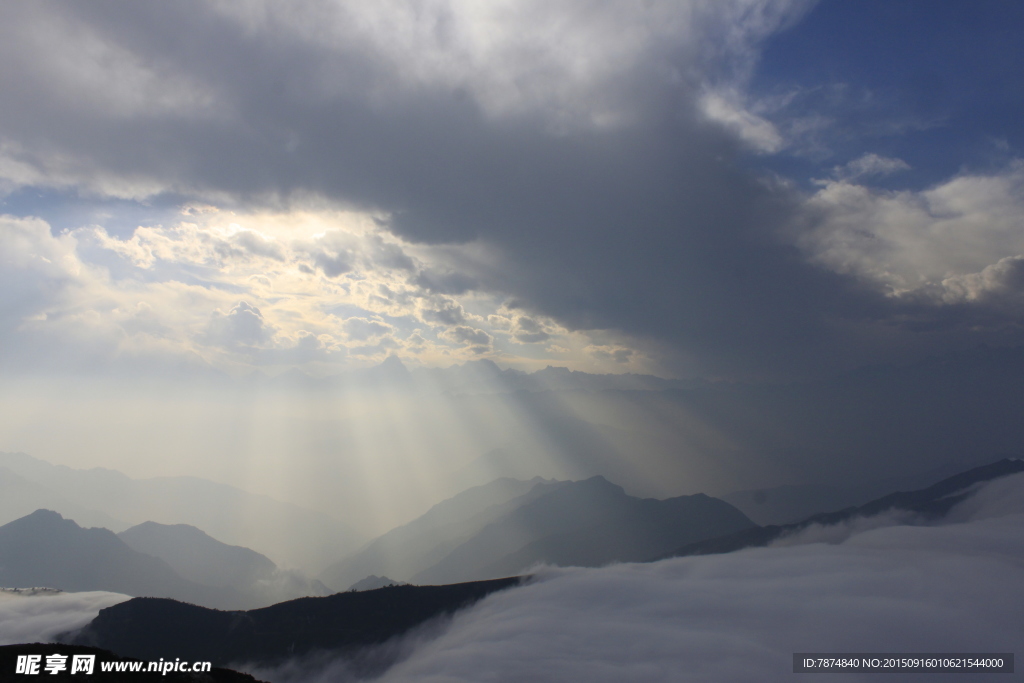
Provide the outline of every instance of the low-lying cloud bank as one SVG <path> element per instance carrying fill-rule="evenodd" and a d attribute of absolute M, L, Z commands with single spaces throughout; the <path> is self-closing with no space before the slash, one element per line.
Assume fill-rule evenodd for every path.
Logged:
<path fill-rule="evenodd" d="M 649 564 L 616 565 L 600 569 L 541 568 L 531 584 L 491 596 L 455 618 L 439 638 L 385 646 L 399 661 L 380 679 L 387 682 L 532 681 L 791 681 L 793 652 L 1013 652 L 1024 636 L 1020 615 L 1024 608 L 1024 478 L 1020 475 L 992 482 L 952 512 L 947 525 L 911 526 L 892 516 L 884 527 L 854 529 L 845 537 L 822 543 L 807 533 L 804 544 L 748 550 L 728 555 L 680 558 Z M 296 661 L 274 671 L 259 671 L 262 678 L 280 683 L 358 680 L 347 663 L 321 661 L 304 666 Z M 917 674 L 891 675 L 885 680 L 921 680 Z M 874 680 L 851 673 L 843 681 Z M 968 680 L 956 674 L 944 674 L 943 680 Z"/>
<path fill-rule="evenodd" d="M 0 645 L 40 642 L 52 642 L 58 634 L 85 626 L 97 615 L 100 610 L 130 599 L 127 595 L 102 591 L 25 595 L 0 591 Z"/>

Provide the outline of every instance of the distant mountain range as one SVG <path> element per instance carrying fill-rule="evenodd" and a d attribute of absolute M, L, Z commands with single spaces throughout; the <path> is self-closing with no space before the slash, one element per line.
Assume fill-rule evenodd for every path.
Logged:
<path fill-rule="evenodd" d="M 109 591 L 134 596 L 168 597 L 217 608 L 240 609 L 263 606 L 300 596 L 329 594 L 329 590 L 318 582 L 311 582 L 296 574 L 281 571 L 267 558 L 249 549 L 223 544 L 195 528 L 183 525 L 167 526 L 149 522 L 117 534 L 102 528 L 83 528 L 53 511 L 39 510 L 27 516 L 0 527 L 0 584 L 10 586 L 46 586 L 68 591 Z"/>
<path fill-rule="evenodd" d="M 489 524 L 435 565 L 411 578 L 414 583 L 433 583 L 485 578 L 521 572 L 540 562 L 564 566 L 600 566 L 614 562 L 642 561 L 667 548 L 752 527 L 753 523 L 737 509 L 723 501 L 700 494 L 660 500 L 635 498 L 626 494 L 623 489 L 599 476 L 578 482 L 569 482 L 528 500 Z"/>
<path fill-rule="evenodd" d="M 146 522 L 119 533 L 118 537 L 134 550 L 162 559 L 184 578 L 199 583 L 212 586 L 228 586 L 247 585 L 257 581 L 271 579 L 278 567 L 268 558 L 247 548 L 227 545 L 211 537 L 198 528 L 183 524 L 165 525 L 152 522 Z"/>
<path fill-rule="evenodd" d="M 385 641 L 427 621 L 471 604 L 495 591 L 517 585 L 521 579 L 512 577 L 491 581 L 439 586 L 394 586 L 359 592 L 347 592 L 321 598 L 304 598 L 245 612 L 223 612 L 165 599 L 137 598 L 103 610 L 85 629 L 59 637 L 64 642 L 104 648 L 125 656 L 151 661 L 161 658 L 212 662 L 218 666 L 242 662 L 273 663 L 314 651 L 344 651 Z"/>
<path fill-rule="evenodd" d="M 213 588 L 200 585 L 183 579 L 163 560 L 133 550 L 112 532 L 101 528 L 83 529 L 71 520 L 64 519 L 56 512 L 41 510 L 0 527 L 0 584 L 8 586 L 45 586 L 70 591 L 86 591 L 101 590 L 132 595 L 161 595 L 214 606 L 224 606 L 237 596 L 226 595 Z"/>
<path fill-rule="evenodd" d="M 317 572 L 362 545 L 366 540 L 346 525 L 324 514 L 233 487 L 194 477 L 164 477 L 136 480 L 116 471 L 99 468 L 82 470 L 56 465 L 19 453 L 0 453 L 0 493 L 0 525 L 41 508 L 54 510 L 86 526 L 101 526 L 118 532 L 147 521 L 171 525 L 184 524 L 196 527 L 229 544 L 252 548 L 282 564 Z"/>
<path fill-rule="evenodd" d="M 540 562 L 561 565 L 598 566 L 617 561 L 640 561 L 683 544 L 755 526 L 747 517 L 728 503 L 700 494 L 660 500 L 629 497 L 622 489 L 599 476 L 577 482 L 500 480 L 469 490 L 432 508 L 423 516 L 376 539 L 359 553 L 332 566 L 320 577 L 326 584 L 340 588 L 367 574 L 384 574 L 420 584 L 443 584 L 517 574 Z"/>
<path fill-rule="evenodd" d="M 738 508 L 759 525 L 779 525 L 799 522 L 817 513 L 859 506 L 895 490 L 913 490 L 922 488 L 940 479 L 962 472 L 963 468 L 948 463 L 943 466 L 904 476 L 864 480 L 841 485 L 789 485 L 728 493 L 719 497 Z"/>
<path fill-rule="evenodd" d="M 434 506 L 420 517 L 377 538 L 356 553 L 331 566 L 319 576 L 322 582 L 339 590 L 345 590 L 354 583 L 370 575 L 385 575 L 407 581 L 413 576 L 437 563 L 458 546 L 478 533 L 484 526 L 506 514 L 524 501 L 524 496 L 537 495 L 562 483 L 537 478 L 525 481 L 509 478 L 501 478 L 484 485 L 471 488 Z"/>
<path fill-rule="evenodd" d="M 660 500 L 630 498 L 618 487 L 600 478 L 571 482 L 501 480 L 463 493 L 439 505 L 416 521 L 370 544 L 376 553 L 401 547 L 400 541 L 419 533 L 436 535 L 471 532 L 469 538 L 420 575 L 442 570 L 449 557 L 461 560 L 460 571 L 479 572 L 534 560 L 539 555 L 574 564 L 598 563 L 657 547 L 682 534 L 704 533 L 717 524 L 740 525 L 737 531 L 687 543 L 653 558 L 725 552 L 769 543 L 815 524 L 830 525 L 900 509 L 927 521 L 939 518 L 975 493 L 982 483 L 1024 471 L 1024 461 L 1007 459 L 960 473 L 920 490 L 892 493 L 862 506 L 813 516 L 798 524 L 757 527 L 725 502 L 700 495 Z M 136 598 L 105 609 L 84 629 L 60 636 L 63 642 L 104 648 L 125 656 L 148 660 L 180 658 L 225 664 L 247 662 L 271 665 L 295 656 L 324 650 L 343 655 L 387 639 L 479 600 L 491 592 L 515 586 L 521 578 L 508 578 L 435 586 L 408 585 L 342 593 L 320 598 L 304 598 L 246 612 L 213 610 L 168 599 Z M 112 533 L 97 529 L 84 530 L 52 513 L 41 512 L 0 529 L 0 558 L 16 557 L 39 541 L 32 536 L 44 531 L 53 539 L 46 560 L 60 572 L 70 562 L 93 566 L 68 554 L 68 549 L 86 545 L 82 538 L 123 562 L 125 572 L 162 570 L 165 581 L 173 570 L 160 559 L 149 557 L 147 567 Z M 375 676 L 392 663 L 393 656 L 367 660 L 374 669 L 356 673 Z M 259 570 L 264 561 L 242 552 L 242 564 Z M 182 533 L 194 539 L 196 530 L 162 530 L 158 533 Z M 418 561 L 415 551 L 401 561 L 412 563 Z"/>
<path fill-rule="evenodd" d="M 371 575 L 351 585 L 348 590 L 351 591 L 360 591 L 373 590 L 384 587 L 396 585 L 408 585 L 403 582 L 397 581 L 385 576 Z"/>
<path fill-rule="evenodd" d="M 297 571 L 280 569 L 268 558 L 248 548 L 224 544 L 197 528 L 187 525 L 164 525 L 147 521 L 118 534 L 119 538 L 136 551 L 162 559 L 183 578 L 201 585 L 225 589 L 239 597 L 230 604 L 235 609 L 260 607 L 303 596 L 321 596 L 331 594 L 331 590 L 317 580 L 310 580 Z"/>
<path fill-rule="evenodd" d="M 667 557 L 726 553 L 750 547 L 761 547 L 799 532 L 813 525 L 829 526 L 849 521 L 859 517 L 869 517 L 891 510 L 900 510 L 917 514 L 927 520 L 938 518 L 948 513 L 954 506 L 968 498 L 973 492 L 973 487 L 977 484 L 1024 471 L 1024 460 L 1004 459 L 997 462 L 975 468 L 947 478 L 924 489 L 906 492 L 895 492 L 864 504 L 832 512 L 816 514 L 796 523 L 781 525 L 771 525 L 749 528 L 733 533 L 684 545 L 669 553 L 651 558 L 660 559 Z"/>

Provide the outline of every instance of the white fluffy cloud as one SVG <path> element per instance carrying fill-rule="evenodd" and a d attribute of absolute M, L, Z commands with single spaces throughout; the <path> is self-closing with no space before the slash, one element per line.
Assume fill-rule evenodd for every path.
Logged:
<path fill-rule="evenodd" d="M 57 234 L 43 220 L 5 217 L 0 222 L 0 297 L 7 297 L 0 318 L 7 341 L 0 358 L 27 369 L 26 357 L 51 366 L 56 355 L 68 366 L 98 368 L 128 357 L 144 363 L 175 364 L 181 361 L 247 373 L 254 367 L 301 366 L 317 375 L 381 360 L 393 352 L 428 365 L 449 364 L 486 354 L 515 363 L 521 345 L 562 338 L 568 331 L 549 320 L 506 310 L 498 296 L 465 287 L 472 281 L 451 268 L 453 250 L 409 244 L 386 233 L 369 214 L 328 211 L 240 215 L 206 206 L 185 208 L 181 223 L 139 227 L 123 238 L 96 227 L 85 227 Z M 580 352 L 575 359 L 586 366 L 593 358 Z"/>
<path fill-rule="evenodd" d="M 828 182 L 809 200 L 808 209 L 814 217 L 810 228 L 796 237 L 798 244 L 815 263 L 867 280 L 894 297 L 921 296 L 938 303 L 984 302 L 986 298 L 1022 290 L 1019 261 L 1024 255 L 1024 163 L 1016 162 L 999 174 L 964 174 L 924 191 L 882 191 L 852 182 L 854 177 L 883 170 L 899 170 L 898 160 L 864 160 L 848 179 Z"/>
<path fill-rule="evenodd" d="M 746 144 L 760 153 L 772 153 L 780 151 L 785 145 L 782 135 L 771 122 L 751 111 L 740 103 L 740 95 L 734 91 L 721 92 L 709 91 L 701 97 L 701 109 L 705 116 L 733 132 Z"/>
<path fill-rule="evenodd" d="M 497 596 L 454 621 L 451 630 L 395 667 L 384 680 L 452 682 L 486 679 L 622 681 L 790 681 L 792 652 L 1013 651 L 1023 634 L 1018 617 L 1024 604 L 1015 588 L 1024 577 L 1018 560 L 1024 547 L 1020 516 L 956 527 L 930 528 L 891 527 L 861 534 L 846 544 L 758 550 L 723 556 L 670 560 L 651 565 L 623 565 L 597 570 L 544 570 L 535 584 Z"/>

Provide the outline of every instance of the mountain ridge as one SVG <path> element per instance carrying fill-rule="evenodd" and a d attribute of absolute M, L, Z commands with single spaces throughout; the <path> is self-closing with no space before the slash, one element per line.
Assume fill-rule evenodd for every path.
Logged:
<path fill-rule="evenodd" d="M 29 515 L 0 527 L 0 583 L 17 586 L 48 586 L 66 591 L 86 591 L 99 590 L 132 595 L 147 595 L 158 594 L 213 605 L 226 605 L 238 597 L 229 588 L 222 591 L 188 581 L 179 576 L 165 561 L 133 550 L 111 531 L 103 528 L 83 528 L 53 511 L 39 510 Z"/>
<path fill-rule="evenodd" d="M 948 513 L 950 509 L 970 496 L 974 485 L 1004 476 L 1024 471 L 1024 460 L 1003 459 L 992 463 L 973 468 L 944 479 L 924 489 L 905 492 L 894 492 L 859 506 L 850 507 L 832 512 L 819 513 L 797 523 L 782 525 L 768 525 L 739 531 L 733 534 L 688 544 L 664 555 L 652 557 L 651 561 L 673 557 L 727 553 L 751 547 L 762 547 L 816 524 L 827 526 L 836 524 L 858 517 L 869 517 L 894 509 L 917 513 L 930 520 Z"/>
<path fill-rule="evenodd" d="M 474 579 L 479 580 L 508 571 L 519 573 L 538 563 L 579 566 L 599 566 L 618 561 L 638 561 L 646 559 L 660 548 L 670 548 L 678 540 L 708 538 L 755 525 L 741 512 L 726 502 L 701 494 L 660 500 L 651 498 L 642 499 L 627 495 L 623 488 L 599 475 L 580 481 L 566 483 L 518 506 L 506 516 L 486 526 L 475 536 L 455 549 L 439 563 L 413 577 L 414 582 L 434 583 Z"/>
<path fill-rule="evenodd" d="M 0 453 L 0 466 L 41 487 L 74 508 L 68 515 L 83 508 L 101 513 L 118 522 L 117 531 L 149 521 L 167 524 L 185 524 L 199 528 L 223 542 L 253 549 L 273 559 L 277 564 L 299 567 L 315 572 L 363 544 L 363 537 L 348 526 L 323 513 L 209 480 L 188 476 L 135 479 L 115 470 L 103 468 L 77 469 L 50 463 L 22 453 Z"/>
<path fill-rule="evenodd" d="M 314 651 L 345 651 L 383 642 L 430 620 L 453 612 L 479 600 L 491 593 L 518 585 L 521 577 L 509 577 L 496 580 L 441 586 L 391 586 L 372 590 L 340 593 L 324 597 L 301 598 L 260 609 L 245 611 L 219 611 L 167 599 L 136 598 L 102 610 L 92 622 L 82 629 L 58 636 L 62 642 L 104 648 L 125 656 L 148 660 L 179 658 L 212 662 L 217 667 L 239 662 L 273 663 Z"/>

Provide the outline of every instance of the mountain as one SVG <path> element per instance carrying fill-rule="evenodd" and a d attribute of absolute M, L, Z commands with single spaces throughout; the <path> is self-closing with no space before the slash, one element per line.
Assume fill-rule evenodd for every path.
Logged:
<path fill-rule="evenodd" d="M 598 476 L 583 481 L 563 483 L 514 507 L 456 548 L 438 563 L 412 577 L 415 583 L 440 583 L 489 578 L 507 572 L 520 572 L 539 562 L 568 566 L 599 566 L 618 561 L 640 561 L 679 545 L 719 536 L 755 526 L 746 516 L 728 503 L 702 494 L 660 500 L 635 498 L 626 494 L 623 489 Z"/>
<path fill-rule="evenodd" d="M 60 639 L 65 642 L 109 649 L 122 655 L 152 661 L 160 658 L 205 661 L 221 666 L 234 662 L 272 663 L 316 651 L 340 651 L 383 642 L 432 618 L 453 612 L 494 592 L 517 585 L 521 579 L 512 577 L 491 581 L 439 586 L 394 586 L 367 591 L 341 593 L 326 597 L 304 598 L 245 612 L 224 612 L 164 599 L 138 598 L 102 610 L 88 626 L 76 633 L 62 635 Z"/>
<path fill-rule="evenodd" d="M 73 518 L 85 511 L 111 521 L 111 529 L 119 530 L 148 521 L 166 524 L 186 524 L 196 527 L 229 544 L 252 548 L 282 564 L 316 572 L 359 547 L 366 540 L 346 525 L 324 514 L 226 485 L 194 477 L 163 477 L 136 480 L 113 470 L 98 468 L 82 470 L 56 465 L 19 453 L 0 453 L 0 466 L 34 485 L 26 493 L 25 501 L 40 501 L 36 508 L 52 502 L 55 509 Z"/>
<path fill-rule="evenodd" d="M 224 544 L 197 528 L 187 525 L 165 525 L 152 522 L 146 522 L 119 533 L 118 537 L 135 550 L 164 560 L 183 578 L 206 586 L 230 589 L 242 598 L 231 606 L 237 609 L 260 607 L 300 597 L 329 595 L 332 591 L 318 581 L 311 581 L 298 572 L 281 570 L 268 558 L 248 548 Z"/>
<path fill-rule="evenodd" d="M 909 490 L 921 488 L 936 480 L 958 473 L 963 468 L 949 464 L 905 476 L 874 479 L 838 486 L 805 484 L 801 485 L 787 485 L 770 488 L 733 492 L 719 497 L 735 506 L 759 525 L 775 525 L 796 523 L 816 514 L 860 506 L 892 490 Z"/>
<path fill-rule="evenodd" d="M 420 517 L 379 537 L 353 555 L 334 564 L 320 575 L 321 581 L 338 590 L 344 590 L 367 575 L 388 575 L 405 581 L 441 560 L 453 549 L 476 534 L 485 526 L 535 496 L 564 483 L 544 480 L 539 477 L 528 481 L 503 478 L 467 490 L 434 506 Z"/>
<path fill-rule="evenodd" d="M 1024 471 L 1024 460 L 1003 459 L 994 463 L 974 468 L 945 479 L 924 489 L 907 492 L 895 492 L 862 505 L 848 508 L 834 512 L 817 514 L 797 523 L 756 527 L 710 539 L 684 545 L 669 553 L 661 555 L 652 555 L 651 559 L 662 559 L 666 557 L 726 553 L 749 547 L 761 547 L 783 537 L 800 531 L 814 524 L 826 526 L 838 524 L 859 517 L 869 517 L 891 510 L 901 510 L 918 514 L 927 519 L 939 518 L 971 495 L 976 484 Z"/>
<path fill-rule="evenodd" d="M 802 484 L 804 485 L 786 485 L 762 489 L 738 491 L 721 495 L 721 499 L 735 506 L 756 523 L 762 525 L 793 523 L 818 513 L 833 509 L 851 507 L 871 499 L 871 495 L 864 495 L 859 488 L 824 485 Z"/>
<path fill-rule="evenodd" d="M 349 587 L 348 591 L 363 591 L 376 589 L 394 585 L 407 585 L 402 582 L 396 581 L 385 576 L 371 575 L 355 583 Z"/>
<path fill-rule="evenodd" d="M 184 524 L 166 525 L 153 522 L 146 522 L 119 533 L 118 537 L 134 550 L 162 559 L 166 562 L 182 577 L 195 582 L 211 586 L 247 585 L 255 581 L 270 579 L 278 567 L 268 558 L 247 548 L 228 545 L 216 540 L 198 528 Z"/>
<path fill-rule="evenodd" d="M 46 586 L 69 591 L 109 591 L 135 596 L 163 596 L 215 606 L 228 606 L 241 598 L 229 589 L 220 590 L 197 584 L 182 578 L 163 560 L 133 550 L 112 532 L 101 528 L 84 529 L 55 512 L 39 510 L 27 516 L 0 527 L 0 584 L 8 586 Z"/>

